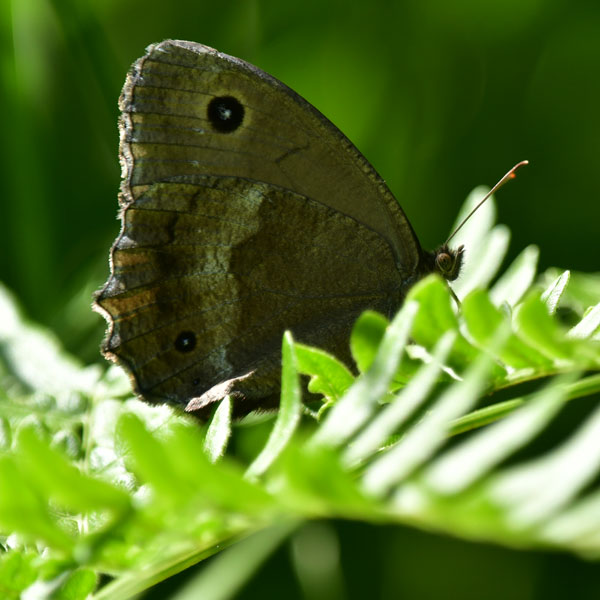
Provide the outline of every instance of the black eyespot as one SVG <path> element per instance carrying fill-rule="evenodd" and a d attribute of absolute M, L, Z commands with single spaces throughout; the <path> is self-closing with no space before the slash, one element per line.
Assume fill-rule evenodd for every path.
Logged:
<path fill-rule="evenodd" d="M 194 350 L 196 346 L 196 336 L 193 332 L 189 331 L 182 331 L 177 337 L 174 342 L 174 346 L 176 350 L 182 353 L 188 353 Z"/>
<path fill-rule="evenodd" d="M 237 129 L 241 124 L 244 118 L 244 108 L 240 102 L 235 97 L 228 96 L 213 98 L 208 105 L 207 112 L 208 118 L 214 129 L 220 132 L 225 133 L 231 132 Z"/>

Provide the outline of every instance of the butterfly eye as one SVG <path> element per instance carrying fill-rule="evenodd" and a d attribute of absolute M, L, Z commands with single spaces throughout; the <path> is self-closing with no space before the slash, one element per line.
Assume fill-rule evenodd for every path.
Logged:
<path fill-rule="evenodd" d="M 458 277 L 463 263 L 464 247 L 462 245 L 455 250 L 450 248 L 444 244 L 434 253 L 435 259 L 435 270 L 441 274 L 446 280 L 453 281 Z"/>
<path fill-rule="evenodd" d="M 442 274 L 446 274 L 450 272 L 452 267 L 452 260 L 451 256 L 447 253 L 444 252 L 437 255 L 436 260 L 436 267 Z"/>

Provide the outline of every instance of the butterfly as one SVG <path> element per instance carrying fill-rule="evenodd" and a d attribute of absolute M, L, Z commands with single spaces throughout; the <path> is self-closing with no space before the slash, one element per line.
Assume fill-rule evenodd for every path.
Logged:
<path fill-rule="evenodd" d="M 278 405 L 281 338 L 287 328 L 296 339 L 348 358 L 348 338 L 354 320 L 367 308 L 394 315 L 414 282 L 435 271 L 450 282 L 459 275 L 463 259 L 463 246 L 451 250 L 446 243 L 433 252 L 423 250 L 408 219 L 383 180 L 350 141 L 316 109 L 287 86 L 249 63 L 193 42 L 168 40 L 148 47 L 145 55 L 132 65 L 120 97 L 121 231 L 110 252 L 110 277 L 96 297 L 95 308 L 105 316 L 109 326 L 102 352 L 129 372 L 135 391 L 148 402 L 171 403 L 202 417 L 228 394 L 233 398 L 235 415 Z"/>

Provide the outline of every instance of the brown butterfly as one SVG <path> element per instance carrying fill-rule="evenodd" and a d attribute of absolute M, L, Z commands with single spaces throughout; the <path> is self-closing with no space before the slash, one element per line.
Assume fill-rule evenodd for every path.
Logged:
<path fill-rule="evenodd" d="M 450 249 L 445 244 L 434 252 L 424 252 L 407 218 L 382 179 L 350 141 L 318 111 L 287 86 L 251 64 L 194 42 L 166 41 L 152 46 L 130 69 L 120 100 L 121 231 L 111 250 L 111 276 L 97 296 L 95 308 L 107 318 L 109 328 L 102 352 L 129 371 L 136 392 L 148 401 L 174 403 L 201 416 L 228 393 L 232 395 L 237 415 L 278 404 L 281 341 L 283 332 L 291 329 L 296 339 L 346 357 L 350 327 L 362 311 L 370 308 L 392 316 L 415 281 L 435 271 L 451 282 L 460 274 L 464 248 Z"/>

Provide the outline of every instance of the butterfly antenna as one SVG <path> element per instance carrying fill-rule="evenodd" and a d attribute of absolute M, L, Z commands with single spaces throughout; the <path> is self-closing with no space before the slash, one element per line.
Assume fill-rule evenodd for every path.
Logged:
<path fill-rule="evenodd" d="M 486 202 L 491 195 L 492 195 L 506 183 L 510 180 L 516 177 L 516 171 L 521 167 L 528 164 L 529 160 L 523 160 L 511 168 L 493 187 L 485 196 L 471 211 L 462 221 L 448 238 L 444 244 L 448 244 L 451 240 L 480 207 Z"/>

